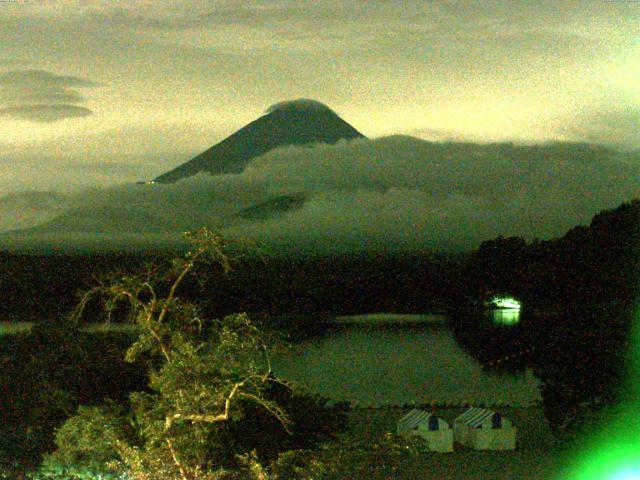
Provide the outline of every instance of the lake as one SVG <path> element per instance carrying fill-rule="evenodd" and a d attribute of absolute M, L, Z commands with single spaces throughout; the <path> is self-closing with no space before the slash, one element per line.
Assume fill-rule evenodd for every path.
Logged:
<path fill-rule="evenodd" d="M 508 374 L 486 371 L 457 344 L 446 323 L 446 317 L 426 315 L 421 316 L 382 315 L 339 318 L 328 334 L 307 340 L 296 346 L 293 352 L 274 359 L 274 370 L 280 376 L 300 383 L 312 391 L 336 400 L 347 400 L 359 405 L 376 406 L 386 404 L 399 405 L 415 403 L 420 404 L 433 402 L 455 404 L 507 404 L 515 406 L 527 406 L 540 400 L 539 383 L 530 370 L 519 374 Z"/>
<path fill-rule="evenodd" d="M 33 324 L 30 322 L 18 322 L 4 321 L 0 321 L 0 336 L 2 335 L 16 333 L 29 330 Z"/>
<path fill-rule="evenodd" d="M 95 323 L 93 324 L 88 324 L 83 330 L 96 332 L 105 331 L 134 331 L 136 327 L 131 324 L 119 324 L 115 323 L 111 324 Z M 11 334 L 30 330 L 34 323 L 35 322 L 22 322 L 0 321 L 0 336 L 7 334 Z"/>
<path fill-rule="evenodd" d="M 281 377 L 298 382 L 314 392 L 335 400 L 345 400 L 364 406 L 419 404 L 435 402 L 457 405 L 467 403 L 506 404 L 516 406 L 527 406 L 540 400 L 539 383 L 530 371 L 516 374 L 508 374 L 486 371 L 458 345 L 448 327 L 444 315 L 408 315 L 376 314 L 372 315 L 337 317 L 326 334 L 310 338 L 295 346 L 292 352 L 273 358 L 273 370 Z M 12 324 L 0 321 L 0 334 L 29 328 L 29 323 Z"/>

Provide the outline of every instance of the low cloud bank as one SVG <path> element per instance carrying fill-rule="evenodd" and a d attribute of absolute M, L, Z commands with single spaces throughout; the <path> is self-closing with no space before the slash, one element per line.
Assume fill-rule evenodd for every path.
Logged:
<path fill-rule="evenodd" d="M 32 235 L 56 232 L 60 235 L 122 235 L 123 229 L 139 236 L 143 232 L 171 235 L 202 225 L 210 225 L 221 229 L 229 236 L 253 237 L 274 251 L 312 251 L 321 252 L 363 250 L 446 249 L 468 249 L 476 247 L 481 241 L 500 235 L 522 235 L 529 239 L 559 236 L 574 225 L 587 223 L 596 212 L 640 196 L 640 153 L 626 153 L 584 144 L 557 144 L 522 146 L 508 144 L 432 143 L 410 137 L 394 136 L 371 140 L 364 139 L 312 147 L 287 147 L 272 151 L 256 159 L 240 174 L 212 176 L 202 175 L 170 185 L 129 185 L 69 195 L 64 215 L 53 215 L 49 222 L 35 230 Z M 269 219 L 226 222 L 231 215 L 277 196 L 304 191 L 306 200 L 299 209 L 273 213 Z"/>
<path fill-rule="evenodd" d="M 0 232 L 10 230 L 29 228 L 53 219 L 57 215 L 63 212 L 68 206 L 66 195 L 53 192 L 30 191 L 0 196 Z"/>
<path fill-rule="evenodd" d="M 580 138 L 586 141 L 631 150 L 640 150 L 640 137 L 638 133 L 638 125 L 640 125 L 640 107 L 626 107 L 602 109 L 588 112 L 578 117 L 558 128 L 558 132 L 568 137 Z"/>

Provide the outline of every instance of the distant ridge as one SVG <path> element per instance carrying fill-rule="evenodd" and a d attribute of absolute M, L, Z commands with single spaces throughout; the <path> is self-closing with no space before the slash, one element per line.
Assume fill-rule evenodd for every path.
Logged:
<path fill-rule="evenodd" d="M 69 233 L 79 233 L 88 232 L 100 234 L 127 233 L 133 232 L 138 233 L 159 233 L 173 230 L 163 222 L 163 217 L 146 210 L 121 207 L 109 207 L 97 206 L 95 207 L 75 208 L 64 212 L 53 219 L 34 227 L 10 231 L 2 233 L 10 236 L 60 232 Z"/>
<path fill-rule="evenodd" d="M 245 209 L 229 217 L 229 219 L 265 220 L 275 217 L 283 213 L 297 210 L 303 207 L 307 197 L 306 193 L 301 192 L 277 196 L 273 197 L 264 202 L 258 204 Z"/>
<path fill-rule="evenodd" d="M 268 108 L 265 114 L 242 128 L 222 141 L 185 163 L 155 178 L 154 182 L 165 183 L 173 183 L 201 172 L 208 172 L 213 174 L 240 173 L 252 159 L 278 147 L 290 145 L 302 145 L 314 143 L 322 143 L 333 144 L 343 139 L 365 138 L 362 134 L 342 119 L 326 105 L 311 99 L 299 99 L 275 104 Z"/>

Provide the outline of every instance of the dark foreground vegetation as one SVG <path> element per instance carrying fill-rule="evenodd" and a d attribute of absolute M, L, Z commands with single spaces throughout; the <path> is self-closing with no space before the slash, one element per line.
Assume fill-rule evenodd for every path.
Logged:
<path fill-rule="evenodd" d="M 223 478 L 266 478 L 267 462 L 273 463 L 286 451 L 313 447 L 319 441 L 332 438 L 344 422 L 344 406 L 328 407 L 325 400 L 297 392 L 286 382 L 273 376 L 269 354 L 282 342 L 243 314 L 229 315 L 218 321 L 204 318 L 198 305 L 178 296 L 182 283 L 193 276 L 197 266 L 203 264 L 225 273 L 231 266 L 221 238 L 205 229 L 194 236 L 194 249 L 168 263 L 151 265 L 135 275 L 120 275 L 87 291 L 64 323 L 36 325 L 31 333 L 18 335 L 4 345 L 7 368 L 2 370 L 3 389 L 0 455 L 8 475 L 21 475 L 30 467 L 38 466 L 46 452 L 40 474 L 67 479 L 91 472 L 95 475 L 109 473 L 137 480 L 176 478 L 187 480 Z M 79 328 L 87 306 L 97 298 L 109 312 L 124 307 L 136 328 L 122 338 L 110 337 L 110 342 L 82 332 Z"/>
<path fill-rule="evenodd" d="M 271 347 L 279 343 L 266 326 L 254 323 L 265 314 L 289 313 L 304 331 L 309 317 L 295 313 L 336 313 L 449 311 L 455 336 L 485 367 L 514 370 L 532 367 L 541 380 L 544 416 L 556 436 L 574 436 L 590 418 L 617 402 L 625 392 L 631 347 L 630 336 L 640 277 L 640 201 L 634 201 L 596 215 L 589 226 L 576 227 L 557 240 L 527 242 L 517 237 L 489 240 L 467 257 L 440 257 L 431 255 L 304 258 L 295 260 L 243 260 L 229 276 L 220 276 L 220 264 L 196 263 L 180 287 L 181 306 L 170 312 L 188 321 L 168 323 L 159 340 L 138 320 L 144 334 L 81 332 L 78 324 L 62 322 L 79 302 L 77 291 L 95 286 L 96 276 L 112 295 L 85 297 L 83 318 L 102 321 L 107 306 L 113 320 L 126 320 L 132 312 L 143 312 L 155 298 L 158 315 L 176 277 L 170 254 L 141 255 L 50 256 L 2 255 L 2 316 L 20 319 L 46 319 L 29 332 L 3 337 L 0 342 L 0 430 L 0 457 L 5 469 L 38 467 L 44 455 L 56 451 L 55 432 L 58 428 L 57 453 L 45 457 L 48 467 L 74 464 L 93 468 L 108 463 L 133 466 L 137 457 L 114 456 L 113 444 L 99 442 L 103 432 L 117 433 L 126 444 L 149 454 L 145 465 L 167 465 L 187 479 L 198 465 L 220 468 L 231 474 L 281 478 L 343 478 L 330 473 L 330 460 L 317 445 L 348 445 L 344 407 L 329 407 L 325 400 L 295 391 L 271 376 L 260 345 Z M 203 423 L 202 428 L 165 427 L 169 409 L 186 408 L 174 395 L 180 388 L 163 388 L 178 378 L 187 383 L 198 379 L 197 371 L 219 383 L 208 386 L 209 408 L 224 414 L 224 400 L 241 377 L 256 375 L 258 380 L 222 422 L 197 422 L 195 415 L 183 424 Z M 524 303 L 520 324 L 509 327 L 495 325 L 482 314 L 482 302 L 497 294 L 512 295 Z M 243 358 L 234 371 L 209 371 L 205 366 L 184 378 L 181 367 L 200 362 L 203 354 L 219 368 L 233 358 Z M 179 449 L 194 451 L 186 478 L 171 453 L 167 438 Z M 156 291 L 138 290 L 133 304 L 114 301 L 119 294 L 154 278 Z M 402 459 L 408 449 L 396 441 L 382 439 L 376 444 Z M 386 463 L 385 456 L 377 456 L 374 446 L 361 445 L 353 455 Z M 253 312 L 254 321 L 235 316 L 221 322 L 210 321 L 240 310 Z M 235 338 L 253 338 L 250 343 L 224 343 Z M 172 351 L 168 358 L 162 351 L 163 342 Z"/>
<path fill-rule="evenodd" d="M 186 281 L 182 288 L 182 295 L 201 303 L 210 316 L 219 316 L 240 311 L 273 314 L 354 314 L 382 311 L 414 313 L 443 309 L 453 287 L 449 281 L 452 265 L 457 265 L 462 256 L 455 257 L 419 252 L 321 256 L 275 257 L 263 258 L 256 252 L 243 252 L 243 257 L 234 262 L 234 269 L 223 277 L 214 275 L 203 266 L 198 274 L 200 282 Z M 175 256 L 182 256 L 183 251 L 168 252 L 144 252 L 21 254 L 0 252 L 0 289 L 3 293 L 3 300 L 0 304 L 0 319 L 40 320 L 44 318 L 58 319 L 76 306 L 79 291 L 93 287 L 98 279 L 110 278 L 117 274 L 133 274 L 151 264 L 163 263 Z M 87 312 L 90 321 L 101 321 L 102 309 L 98 305 Z"/>
<path fill-rule="evenodd" d="M 637 310 L 640 281 L 640 201 L 636 200 L 597 214 L 588 226 L 575 227 L 558 239 L 528 243 L 519 237 L 499 238 L 485 242 L 474 252 L 461 270 L 460 311 L 453 313 L 451 323 L 457 338 L 488 368 L 521 368 L 529 364 L 542 383 L 542 394 L 546 417 L 557 433 L 575 433 L 588 410 L 599 410 L 616 403 L 627 390 L 630 362 L 632 355 L 631 330 Z M 524 306 L 520 323 L 512 328 L 495 325 L 480 313 L 474 313 L 479 302 L 496 294 L 509 295 L 520 299 Z"/>
<path fill-rule="evenodd" d="M 31 331 L 0 337 L 0 357 L 2 364 L 0 371 L 0 457 L 4 466 L 22 467 L 26 469 L 34 468 L 41 460 L 41 455 L 53 449 L 54 430 L 76 411 L 79 405 L 96 405 L 109 398 L 117 402 L 123 401 L 131 391 L 145 388 L 148 381 L 144 367 L 124 362 L 124 353 L 132 342 L 132 334 L 119 332 L 87 333 L 70 326 L 43 324 L 34 325 Z"/>
<path fill-rule="evenodd" d="M 0 478 L 15 479 L 20 473 L 35 471 L 41 464 L 44 455 L 56 451 L 56 429 L 60 429 L 71 416 L 96 414 L 91 409 L 117 409 L 126 404 L 132 392 L 152 393 L 149 384 L 150 364 L 146 362 L 128 363 L 124 356 L 137 337 L 131 333 L 117 332 L 86 332 L 73 325 L 41 324 L 33 327 L 30 333 L 20 333 L 1 338 L 0 401 Z M 286 412 L 291 423 L 290 434 L 261 407 L 249 402 L 242 402 L 240 415 L 219 430 L 218 453 L 222 463 L 229 468 L 241 466 L 235 454 L 254 451 L 261 462 L 269 463 L 276 460 L 281 453 L 289 450 L 312 449 L 320 442 L 329 440 L 344 429 L 347 406 L 341 404 L 329 406 L 325 399 L 274 383 L 267 387 L 264 398 L 279 405 Z M 78 437 L 80 422 L 67 423 L 57 442 L 70 448 L 48 460 L 49 470 L 60 474 L 51 478 L 74 479 L 73 472 L 106 471 L 97 464 L 99 460 L 113 460 L 112 452 L 97 443 L 95 437 L 84 437 L 88 444 L 82 445 L 82 436 Z M 98 423 L 96 429 L 104 428 L 107 423 Z M 88 445 L 95 447 L 92 452 Z"/>

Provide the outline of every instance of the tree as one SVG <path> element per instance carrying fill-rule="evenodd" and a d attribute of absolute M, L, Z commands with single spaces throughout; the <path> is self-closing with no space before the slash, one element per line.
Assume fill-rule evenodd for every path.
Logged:
<path fill-rule="evenodd" d="M 221 272 L 229 272 L 231 264 L 226 252 L 228 246 L 220 236 L 205 228 L 190 235 L 194 248 L 183 257 L 164 265 L 150 265 L 140 275 L 122 275 L 86 292 L 72 316 L 79 323 L 85 307 L 92 298 L 100 295 L 110 312 L 124 301 L 128 306 L 131 320 L 137 328 L 137 338 L 126 352 L 126 361 L 146 363 L 149 369 L 149 390 L 132 393 L 126 405 L 112 404 L 82 408 L 59 429 L 56 437 L 57 451 L 47 459 L 46 465 L 75 464 L 95 469 L 104 464 L 137 480 L 176 478 L 187 480 L 216 478 L 224 466 L 234 462 L 236 452 L 229 452 L 223 434 L 227 424 L 242 421 L 244 412 L 253 404 L 278 421 L 282 429 L 288 430 L 291 422 L 283 407 L 268 397 L 268 388 L 275 383 L 288 386 L 272 374 L 268 348 L 277 338 L 263 333 L 245 314 L 234 314 L 219 320 L 204 320 L 197 305 L 182 298 L 179 293 L 200 263 L 216 265 Z M 254 457 L 248 456 L 252 472 L 262 471 Z"/>
<path fill-rule="evenodd" d="M 541 382 L 541 390 L 545 414 L 552 428 L 558 432 L 573 435 L 582 428 L 581 423 L 590 417 L 584 413 L 594 411 L 599 414 L 619 402 L 625 393 L 633 352 L 631 340 L 640 276 L 640 200 L 635 200 L 611 210 L 604 210 L 594 217 L 589 227 L 575 227 L 561 238 L 541 244 L 544 249 L 534 270 L 537 274 L 532 281 L 546 305 L 554 306 L 551 314 L 543 312 L 528 325 L 530 343 L 534 349 L 534 370 Z"/>
<path fill-rule="evenodd" d="M 483 300 L 487 300 L 496 294 L 517 294 L 520 286 L 524 280 L 522 271 L 526 246 L 525 240 L 520 237 L 511 237 L 505 238 L 500 236 L 492 240 L 484 241 L 479 247 L 477 251 L 472 254 L 470 266 L 472 281 Z"/>

